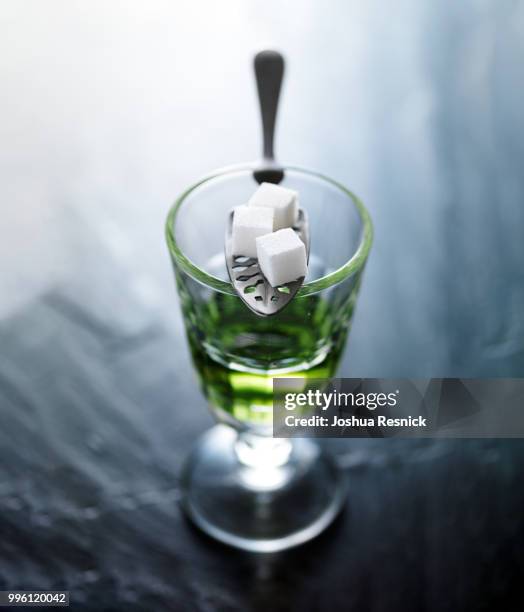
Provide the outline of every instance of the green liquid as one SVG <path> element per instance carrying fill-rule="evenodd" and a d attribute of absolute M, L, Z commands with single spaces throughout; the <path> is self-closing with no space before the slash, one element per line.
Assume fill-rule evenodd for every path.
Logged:
<path fill-rule="evenodd" d="M 204 394 L 221 419 L 228 421 L 232 420 L 269 427 L 272 421 L 273 393 L 273 377 L 329 378 L 333 376 L 343 350 L 356 296 L 355 285 L 331 292 L 329 296 L 316 294 L 294 299 L 282 313 L 264 319 L 251 312 L 238 297 L 215 292 L 210 294 L 206 300 L 191 294 L 196 288 L 179 278 L 179 287 L 190 348 Z"/>

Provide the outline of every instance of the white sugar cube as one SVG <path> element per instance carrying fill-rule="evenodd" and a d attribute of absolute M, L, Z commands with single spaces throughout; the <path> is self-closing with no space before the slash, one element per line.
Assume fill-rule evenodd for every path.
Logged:
<path fill-rule="evenodd" d="M 307 262 L 305 245 L 292 228 L 286 228 L 270 234 L 265 235 L 256 239 L 258 262 L 264 275 L 273 288 L 295 280 L 306 275 L 307 269 Z"/>
<path fill-rule="evenodd" d="M 235 208 L 234 213 L 232 231 L 232 250 L 234 255 L 241 255 L 251 257 L 257 257 L 256 244 L 256 238 L 273 232 L 274 226 L 274 211 L 270 208 L 242 205 Z"/>
<path fill-rule="evenodd" d="M 266 207 L 274 209 L 275 213 L 275 231 L 288 227 L 294 226 L 297 220 L 298 206 L 298 192 L 274 184 L 263 182 L 248 202 L 248 206 Z"/>

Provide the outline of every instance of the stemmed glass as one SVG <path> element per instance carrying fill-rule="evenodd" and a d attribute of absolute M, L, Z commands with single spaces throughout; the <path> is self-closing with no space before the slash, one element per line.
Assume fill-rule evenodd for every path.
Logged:
<path fill-rule="evenodd" d="M 333 377 L 344 347 L 365 265 L 372 241 L 372 223 L 361 201 L 342 185 L 317 173 L 297 168 L 285 168 L 281 185 L 299 191 L 301 205 L 309 215 L 311 242 L 308 277 L 297 295 L 284 310 L 271 317 L 260 317 L 250 311 L 236 294 L 228 278 L 224 259 L 224 235 L 229 209 L 246 202 L 257 187 L 251 166 L 219 171 L 190 187 L 178 198 L 168 214 L 166 231 L 191 354 L 204 393 L 219 423 L 199 440 L 186 462 L 182 476 L 183 506 L 191 519 L 208 534 L 230 545 L 255 552 L 271 552 L 286 549 L 311 539 L 328 526 L 342 506 L 345 495 L 344 477 L 327 454 L 311 439 L 280 439 L 272 436 L 273 378 L 316 379 Z"/>

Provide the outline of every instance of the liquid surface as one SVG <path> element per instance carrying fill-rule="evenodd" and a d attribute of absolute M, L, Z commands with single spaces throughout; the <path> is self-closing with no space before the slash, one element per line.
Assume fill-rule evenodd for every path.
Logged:
<path fill-rule="evenodd" d="M 220 418 L 245 423 L 271 425 L 273 377 L 327 378 L 333 376 L 344 346 L 348 327 L 353 309 L 353 290 L 332 290 L 294 299 L 283 311 L 272 317 L 260 317 L 251 312 L 238 297 L 211 291 L 205 301 L 191 296 L 187 290 L 192 288 L 179 283 L 191 351 L 204 393 Z M 216 276 L 224 278 L 223 258 L 213 257 L 208 267 Z M 319 260 L 312 256 L 309 271 L 315 278 L 323 275 L 325 269 Z"/>

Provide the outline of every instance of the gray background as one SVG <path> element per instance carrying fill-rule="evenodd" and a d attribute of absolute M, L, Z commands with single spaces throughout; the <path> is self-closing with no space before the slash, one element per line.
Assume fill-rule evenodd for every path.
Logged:
<path fill-rule="evenodd" d="M 185 186 L 215 167 L 255 159 L 260 149 L 259 120 L 251 69 L 251 54 L 266 43 L 282 50 L 289 61 L 278 126 L 277 151 L 283 161 L 318 169 L 349 185 L 367 203 L 376 225 L 376 240 L 364 283 L 346 362 L 340 372 L 347 376 L 518 376 L 524 373 L 524 201 L 524 100 L 524 4 L 510 1 L 412 2 L 365 2 L 7 2 L 0 8 L 0 75 L 3 92 L 0 101 L 0 176 L 2 211 L 0 226 L 0 316 L 5 317 L 50 287 L 68 287 L 78 282 L 83 268 L 105 248 L 108 257 L 133 272 L 133 292 L 169 324 L 179 326 L 163 234 L 163 221 L 169 204 Z M 101 279 L 89 278 L 89 300 L 104 299 Z M 105 311 L 108 323 L 126 314 Z M 86 289 L 73 287 L 72 298 Z"/>

